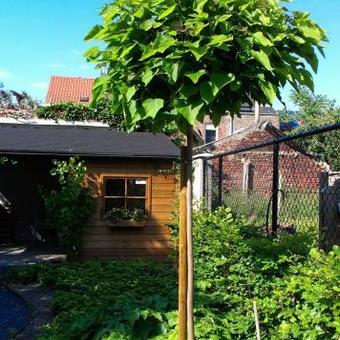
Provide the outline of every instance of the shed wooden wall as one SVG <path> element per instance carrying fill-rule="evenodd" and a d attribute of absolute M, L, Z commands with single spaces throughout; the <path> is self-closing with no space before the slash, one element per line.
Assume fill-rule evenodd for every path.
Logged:
<path fill-rule="evenodd" d="M 171 212 L 174 208 L 176 203 L 177 179 L 173 169 L 173 162 L 169 161 L 155 160 L 124 160 L 119 159 L 103 162 L 87 161 L 87 171 L 88 169 L 87 182 L 93 194 L 96 198 L 96 210 L 95 217 L 85 229 L 83 236 L 81 254 L 84 259 L 95 257 L 106 258 L 125 257 L 123 258 L 144 257 L 163 258 L 168 255 L 170 248 L 170 234 L 167 226 L 170 222 Z M 103 221 L 100 217 L 102 213 L 103 203 L 103 185 L 105 177 L 114 176 L 122 176 L 136 175 L 136 177 L 150 176 L 149 182 L 151 187 L 149 188 L 150 198 L 150 207 L 149 217 L 143 227 L 113 227 Z"/>

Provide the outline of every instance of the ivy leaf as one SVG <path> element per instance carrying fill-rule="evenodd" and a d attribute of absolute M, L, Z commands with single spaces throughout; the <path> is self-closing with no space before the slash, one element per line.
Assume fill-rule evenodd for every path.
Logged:
<path fill-rule="evenodd" d="M 147 84 L 148 85 L 153 78 L 155 74 L 152 71 L 148 66 L 144 71 L 142 75 L 142 81 L 146 87 Z"/>
<path fill-rule="evenodd" d="M 164 106 L 164 100 L 162 99 L 157 98 L 153 99 L 149 98 L 145 100 L 144 100 L 142 104 L 143 107 L 146 113 L 147 117 L 150 117 L 155 118 L 160 109 Z"/>
<path fill-rule="evenodd" d="M 206 47 L 200 46 L 199 47 L 199 42 L 195 42 L 197 43 L 190 43 L 186 45 L 189 49 L 190 51 L 194 56 L 196 60 L 197 61 L 198 61 L 205 55 L 207 51 Z"/>
<path fill-rule="evenodd" d="M 164 65 L 164 69 L 169 77 L 170 80 L 172 84 L 176 83 L 178 78 L 181 66 L 181 63 L 177 62 L 178 63 L 167 63 Z"/>
<path fill-rule="evenodd" d="M 184 75 L 190 79 L 191 79 L 191 81 L 196 85 L 199 80 L 206 72 L 205 70 L 198 70 L 200 71 L 192 72 L 186 72 Z"/>
<path fill-rule="evenodd" d="M 268 56 L 264 51 L 256 51 L 252 50 L 251 53 L 252 56 L 260 63 L 269 71 L 272 71 L 273 69 Z"/>
<path fill-rule="evenodd" d="M 199 89 L 195 86 L 191 84 L 185 84 L 180 90 L 179 92 L 183 97 L 187 99 L 192 96 L 196 94 L 197 94 L 198 90 Z"/>
<path fill-rule="evenodd" d="M 194 6 L 194 10 L 199 14 L 201 14 L 203 12 L 205 4 L 209 1 L 207 0 L 195 0 Z"/>
<path fill-rule="evenodd" d="M 177 5 L 175 3 L 174 5 L 170 7 L 163 12 L 158 16 L 159 21 L 160 20 L 167 17 L 168 16 L 174 11 Z"/>
<path fill-rule="evenodd" d="M 211 36 L 211 40 L 209 44 L 211 46 L 220 46 L 225 43 L 233 40 L 233 36 L 231 35 L 226 35 L 223 34 L 219 35 L 215 35 Z"/>

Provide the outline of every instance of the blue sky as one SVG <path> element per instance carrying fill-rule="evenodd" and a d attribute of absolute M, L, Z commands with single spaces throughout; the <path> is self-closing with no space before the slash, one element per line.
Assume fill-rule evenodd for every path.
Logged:
<path fill-rule="evenodd" d="M 46 95 L 48 82 L 51 75 L 64 75 L 88 77 L 95 77 L 97 72 L 92 65 L 87 64 L 82 54 L 90 45 L 83 42 L 83 37 L 92 26 L 100 21 L 98 14 L 99 10 L 104 4 L 106 0 L 1 0 L 0 19 L 1 42 L 0 57 L 0 79 L 6 87 L 18 90 L 25 90 L 37 98 L 43 100 Z M 340 105 L 340 16 L 340 0 L 296 0 L 290 6 L 296 9 L 309 11 L 314 19 L 327 31 L 330 41 L 326 47 L 326 59 L 320 58 L 319 74 L 315 77 L 316 93 L 324 94 L 337 100 Z M 284 97 L 289 105 L 289 89 L 284 89 Z M 280 104 L 276 102 L 275 107 L 280 108 Z"/>

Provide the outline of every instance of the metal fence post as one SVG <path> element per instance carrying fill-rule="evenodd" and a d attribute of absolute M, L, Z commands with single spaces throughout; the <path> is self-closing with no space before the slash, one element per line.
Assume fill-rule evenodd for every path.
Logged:
<path fill-rule="evenodd" d="M 207 173 L 206 169 L 207 165 L 207 161 L 204 157 L 203 159 L 203 165 L 202 178 L 203 182 L 202 185 L 203 195 L 205 202 L 207 199 L 206 191 L 207 185 L 206 181 Z"/>
<path fill-rule="evenodd" d="M 223 158 L 221 155 L 218 159 L 218 205 L 221 206 L 222 202 L 222 195 L 223 177 Z"/>
<path fill-rule="evenodd" d="M 272 195 L 272 236 L 276 236 L 278 227 L 278 209 L 279 181 L 279 153 L 280 145 L 278 144 L 274 144 L 273 147 L 273 162 Z"/>

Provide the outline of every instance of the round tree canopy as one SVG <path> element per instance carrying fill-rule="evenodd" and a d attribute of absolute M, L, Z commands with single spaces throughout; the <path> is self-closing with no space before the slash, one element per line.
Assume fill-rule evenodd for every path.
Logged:
<path fill-rule="evenodd" d="M 96 80 L 93 91 L 95 101 L 108 91 L 112 97 L 112 113 L 123 112 L 128 126 L 132 129 L 141 120 L 152 121 L 156 129 L 171 121 L 176 121 L 181 130 L 188 124 L 193 125 L 197 120 L 202 121 L 205 114 L 210 114 L 215 125 L 227 111 L 232 115 L 239 113 L 241 104 L 255 100 L 262 104 L 271 104 L 277 96 L 280 100 L 280 91 L 288 82 L 295 88 L 303 84 L 313 90 L 313 81 L 309 68 L 316 72 L 318 66 L 317 49 L 323 54 L 322 42 L 327 40 L 324 31 L 310 19 L 309 14 L 296 11 L 292 12 L 280 5 L 280 0 L 118 0 L 104 7 L 101 13 L 103 20 L 102 25 L 97 25 L 86 35 L 86 40 L 98 39 L 104 48 L 93 47 L 84 54 L 89 60 L 106 69 L 107 73 Z"/>

